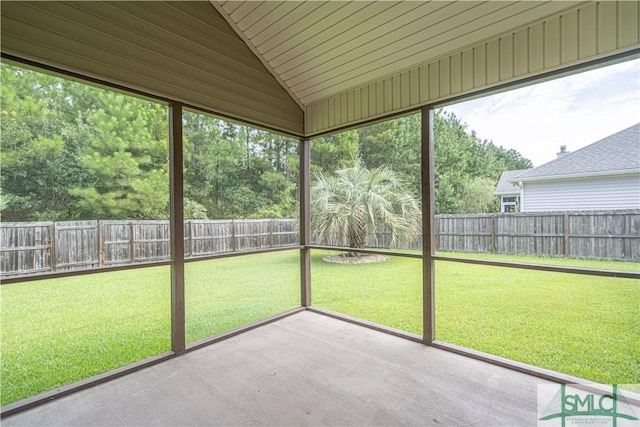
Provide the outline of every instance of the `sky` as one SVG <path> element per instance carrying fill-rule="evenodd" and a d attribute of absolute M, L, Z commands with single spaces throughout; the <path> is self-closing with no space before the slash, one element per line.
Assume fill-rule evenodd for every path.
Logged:
<path fill-rule="evenodd" d="M 444 109 L 452 112 L 482 139 L 492 140 L 497 145 L 517 150 L 537 166 L 555 159 L 561 145 L 567 145 L 567 151 L 573 151 L 640 122 L 640 58 L 557 79 L 446 107 Z"/>

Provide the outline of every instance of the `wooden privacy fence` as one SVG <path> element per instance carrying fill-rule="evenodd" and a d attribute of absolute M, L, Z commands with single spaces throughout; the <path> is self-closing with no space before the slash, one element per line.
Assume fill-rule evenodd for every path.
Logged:
<path fill-rule="evenodd" d="M 170 233 L 168 221 L 67 221 L 57 222 L 0 223 L 0 273 L 4 276 L 74 270 L 170 259 Z M 296 244 L 298 240 L 294 219 L 261 219 L 257 220 L 186 220 L 184 226 L 186 257 L 195 257 L 227 252 L 243 251 Z"/>
<path fill-rule="evenodd" d="M 640 261 L 640 210 L 628 211 L 553 212 L 458 215 L 438 215 L 435 219 L 435 237 L 437 251 L 538 255 L 561 257 Z M 169 221 L 67 221 L 59 222 L 0 223 L 0 275 L 7 276 L 82 269 L 170 259 Z M 184 226 L 186 258 L 298 244 L 298 236 L 295 219 L 260 219 L 256 220 L 187 220 Z M 388 247 L 390 238 L 388 232 L 367 238 L 367 247 Z M 422 236 L 419 236 L 402 249 L 422 249 Z"/>
<path fill-rule="evenodd" d="M 595 211 L 516 213 L 461 215 L 438 215 L 435 225 L 436 250 L 445 251 L 470 252 L 483 252 L 503 254 L 518 254 L 575 258 L 608 259 L 627 261 L 640 261 L 640 209 L 631 211 Z"/>

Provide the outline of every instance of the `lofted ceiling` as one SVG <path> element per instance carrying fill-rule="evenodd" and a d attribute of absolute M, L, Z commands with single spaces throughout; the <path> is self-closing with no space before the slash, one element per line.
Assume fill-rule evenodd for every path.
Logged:
<path fill-rule="evenodd" d="M 490 37 L 506 33 L 514 29 L 585 2 L 579 1 L 233 1 L 210 1 L 214 6 L 296 101 L 302 107 L 345 91 L 356 86 L 402 71 Z"/>
<path fill-rule="evenodd" d="M 4 58 L 46 66 L 59 71 L 85 76 L 252 124 L 298 136 L 311 136 L 485 91 L 503 85 L 512 84 L 640 52 L 640 8 L 638 0 L 566 1 L 338 1 L 225 1 L 22 1 L 2 1 L 0 49 Z"/>

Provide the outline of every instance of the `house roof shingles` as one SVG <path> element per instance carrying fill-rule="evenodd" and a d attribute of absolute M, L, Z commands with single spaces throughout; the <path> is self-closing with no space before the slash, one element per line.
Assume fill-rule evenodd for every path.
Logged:
<path fill-rule="evenodd" d="M 616 174 L 640 172 L 640 123 L 627 128 L 573 152 L 565 155 L 547 163 L 510 178 L 511 182 L 573 177 L 575 176 L 605 175 L 609 172 Z"/>
<path fill-rule="evenodd" d="M 494 194 L 499 195 L 512 194 L 516 194 L 520 193 L 520 187 L 513 182 L 512 179 L 525 172 L 531 169 L 522 169 L 520 170 L 511 170 L 502 172 L 501 176 L 495 190 Z"/>

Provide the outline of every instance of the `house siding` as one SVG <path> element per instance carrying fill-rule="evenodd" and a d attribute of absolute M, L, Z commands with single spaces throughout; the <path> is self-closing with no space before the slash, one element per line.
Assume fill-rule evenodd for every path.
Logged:
<path fill-rule="evenodd" d="M 1 40 L 2 52 L 23 59 L 77 73 L 193 106 L 254 124 L 301 136 L 304 131 L 303 111 L 209 2 L 100 2 L 94 1 L 60 2 L 11 1 L 2 3 Z"/>
<path fill-rule="evenodd" d="M 429 104 L 444 102 L 450 99 L 531 77 L 638 49 L 640 45 L 640 7 L 637 1 L 602 1 L 588 3 L 548 17 L 504 34 L 471 44 L 468 48 L 454 51 L 405 70 L 306 105 L 306 132 L 308 136 L 398 113 Z"/>
<path fill-rule="evenodd" d="M 572 211 L 597 210 L 637 209 L 640 205 L 640 174 L 622 176 L 559 180 L 553 181 L 525 182 L 523 186 L 524 197 L 521 203 L 523 212 L 559 211 L 567 210 Z"/>

